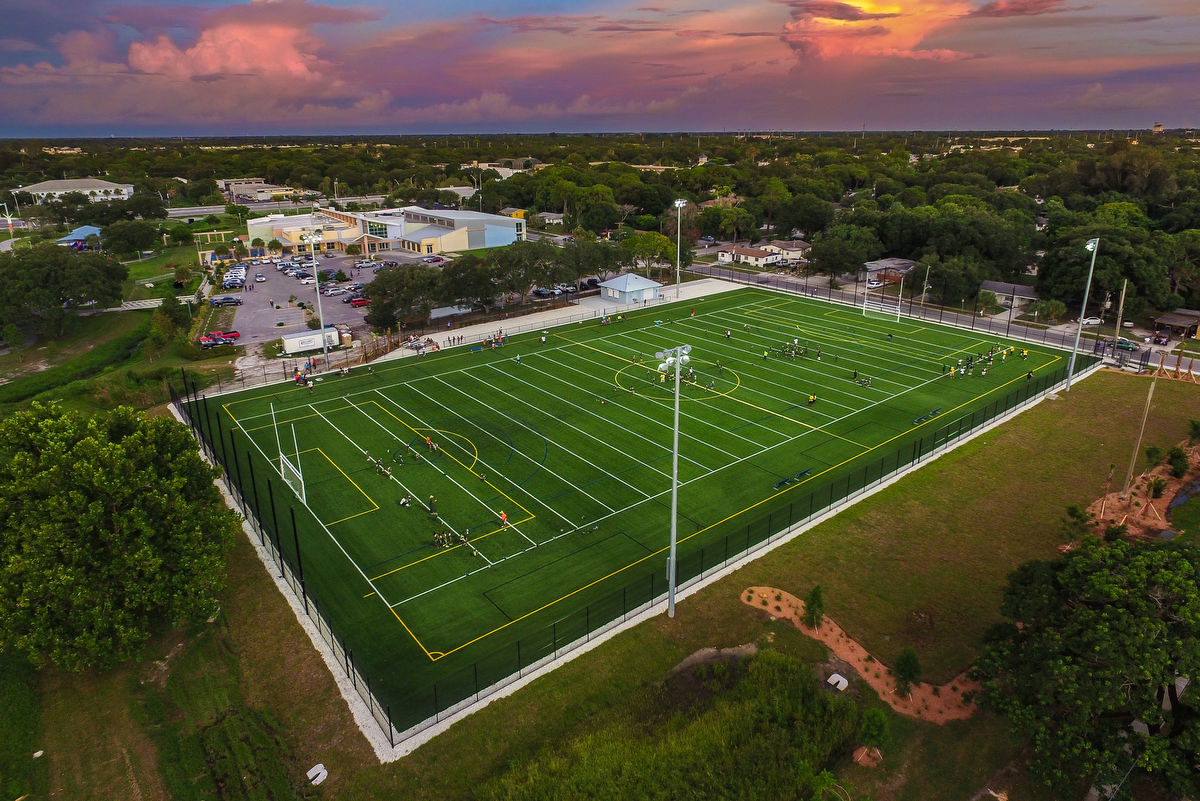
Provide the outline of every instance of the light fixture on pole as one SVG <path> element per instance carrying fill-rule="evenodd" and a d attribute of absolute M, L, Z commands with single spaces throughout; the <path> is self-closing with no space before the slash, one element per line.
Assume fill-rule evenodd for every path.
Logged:
<path fill-rule="evenodd" d="M 316 295 L 316 302 L 322 347 L 326 371 L 329 370 L 328 342 L 323 317 L 320 287 L 320 269 L 317 260 L 317 246 L 323 239 L 323 232 L 319 229 L 301 235 L 301 239 L 310 245 L 313 262 L 313 267 Z"/>
<path fill-rule="evenodd" d="M 1 202 L 0 203 L 4 208 L 4 212 L 8 227 L 10 238 L 12 237 L 13 233 L 13 224 L 12 219 L 7 203 Z"/>
<path fill-rule="evenodd" d="M 1094 238 L 1087 241 L 1083 247 L 1092 253 L 1091 260 L 1084 292 L 1083 301 L 1077 327 L 1076 335 L 1068 363 L 1065 390 L 1070 390 L 1075 363 L 1083 326 L 1083 321 L 1086 315 L 1087 302 L 1094 270 L 1096 258 L 1099 248 L 1100 238 Z"/>
<path fill-rule="evenodd" d="M 656 359 L 660 359 L 659 372 L 665 372 L 673 369 L 675 374 L 672 461 L 672 479 L 670 533 L 670 550 L 668 564 L 668 616 L 673 618 L 675 611 L 678 490 L 679 424 L 681 373 L 682 369 L 690 360 L 691 345 L 681 345 L 674 348 L 666 349 L 655 354 Z"/>
<path fill-rule="evenodd" d="M 681 216 L 682 208 L 687 205 L 687 200 L 683 199 L 676 199 L 673 204 L 677 210 L 676 274 L 677 279 L 676 288 L 676 299 L 678 300 L 680 296 L 681 274 Z"/>

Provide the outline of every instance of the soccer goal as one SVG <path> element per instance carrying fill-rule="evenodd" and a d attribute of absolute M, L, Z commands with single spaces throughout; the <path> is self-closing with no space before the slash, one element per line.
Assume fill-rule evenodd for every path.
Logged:
<path fill-rule="evenodd" d="M 868 316 L 868 312 L 880 313 L 895 318 L 897 322 L 900 320 L 903 297 L 903 275 L 899 285 L 899 291 L 895 297 L 890 297 L 884 293 L 885 287 L 879 287 L 877 292 L 869 288 L 865 291 L 862 306 L 862 312 L 864 317 Z"/>
<path fill-rule="evenodd" d="M 303 475 L 300 463 L 300 453 L 294 426 L 290 426 L 293 440 L 293 459 L 283 452 L 274 410 L 272 403 L 271 407 L 272 425 L 276 436 L 279 459 L 279 471 L 282 479 L 295 493 L 302 503 L 307 505 Z"/>

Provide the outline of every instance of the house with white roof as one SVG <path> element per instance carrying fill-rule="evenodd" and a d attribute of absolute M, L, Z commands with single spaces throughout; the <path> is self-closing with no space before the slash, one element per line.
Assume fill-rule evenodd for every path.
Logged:
<path fill-rule="evenodd" d="M 628 305 L 647 302 L 658 298 L 658 291 L 662 285 L 657 282 L 634 273 L 625 273 L 600 284 L 601 297 L 619 304 Z"/>
<path fill-rule="evenodd" d="M 134 185 L 120 184 L 89 177 L 90 178 L 53 180 L 22 187 L 20 191 L 30 193 L 39 205 L 47 200 L 56 200 L 67 193 L 79 193 L 84 195 L 92 202 L 130 199 L 134 192 Z"/>
<path fill-rule="evenodd" d="M 755 267 L 766 267 L 780 262 L 781 256 L 778 252 L 774 252 L 763 249 L 738 246 L 732 246 L 721 249 L 717 254 L 718 263 L 743 263 Z"/>

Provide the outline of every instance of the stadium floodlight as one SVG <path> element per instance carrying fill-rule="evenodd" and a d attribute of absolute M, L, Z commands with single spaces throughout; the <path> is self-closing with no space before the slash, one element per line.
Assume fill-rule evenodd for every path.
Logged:
<path fill-rule="evenodd" d="M 320 287 L 320 266 L 317 262 L 318 250 L 318 244 L 323 241 L 323 233 L 321 229 L 316 229 L 300 236 L 301 240 L 306 242 L 310 245 L 313 262 L 313 269 L 315 281 L 314 285 L 316 290 L 316 302 L 321 334 L 321 340 L 326 372 L 330 369 L 328 353 L 328 343 L 323 318 Z"/>
<path fill-rule="evenodd" d="M 1100 239 L 1096 237 L 1087 241 L 1084 246 L 1092 254 L 1081 310 L 1079 317 L 1075 339 L 1068 363 L 1065 390 L 1069 392 L 1082 331 L 1084 318 L 1086 317 L 1086 309 L 1096 258 L 1099 248 Z"/>
<path fill-rule="evenodd" d="M 674 205 L 677 210 L 677 222 L 676 275 L 677 279 L 676 288 L 676 299 L 678 300 L 680 296 L 681 278 L 681 214 L 682 210 L 687 204 L 687 200 L 681 198 L 674 201 Z"/>
<path fill-rule="evenodd" d="M 682 345 L 655 353 L 655 358 L 661 361 L 659 371 L 674 370 L 674 408 L 672 458 L 672 485 L 670 523 L 670 550 L 668 564 L 668 616 L 673 618 L 675 611 L 678 489 L 679 428 L 681 372 L 690 360 L 691 345 Z"/>

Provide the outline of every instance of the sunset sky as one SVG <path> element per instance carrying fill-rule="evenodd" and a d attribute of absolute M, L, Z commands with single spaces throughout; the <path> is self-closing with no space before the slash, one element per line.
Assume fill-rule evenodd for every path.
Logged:
<path fill-rule="evenodd" d="M 592 2 L 561 0 L 415 2 L 374 0 L 288 0 L 139 2 L 135 0 L 0 0 L 0 136 L 72 136 L 581 131 L 871 130 L 1148 128 L 1156 121 L 1174 129 L 1200 124 L 1200 2 L 1196 0 L 751 0 Z"/>

